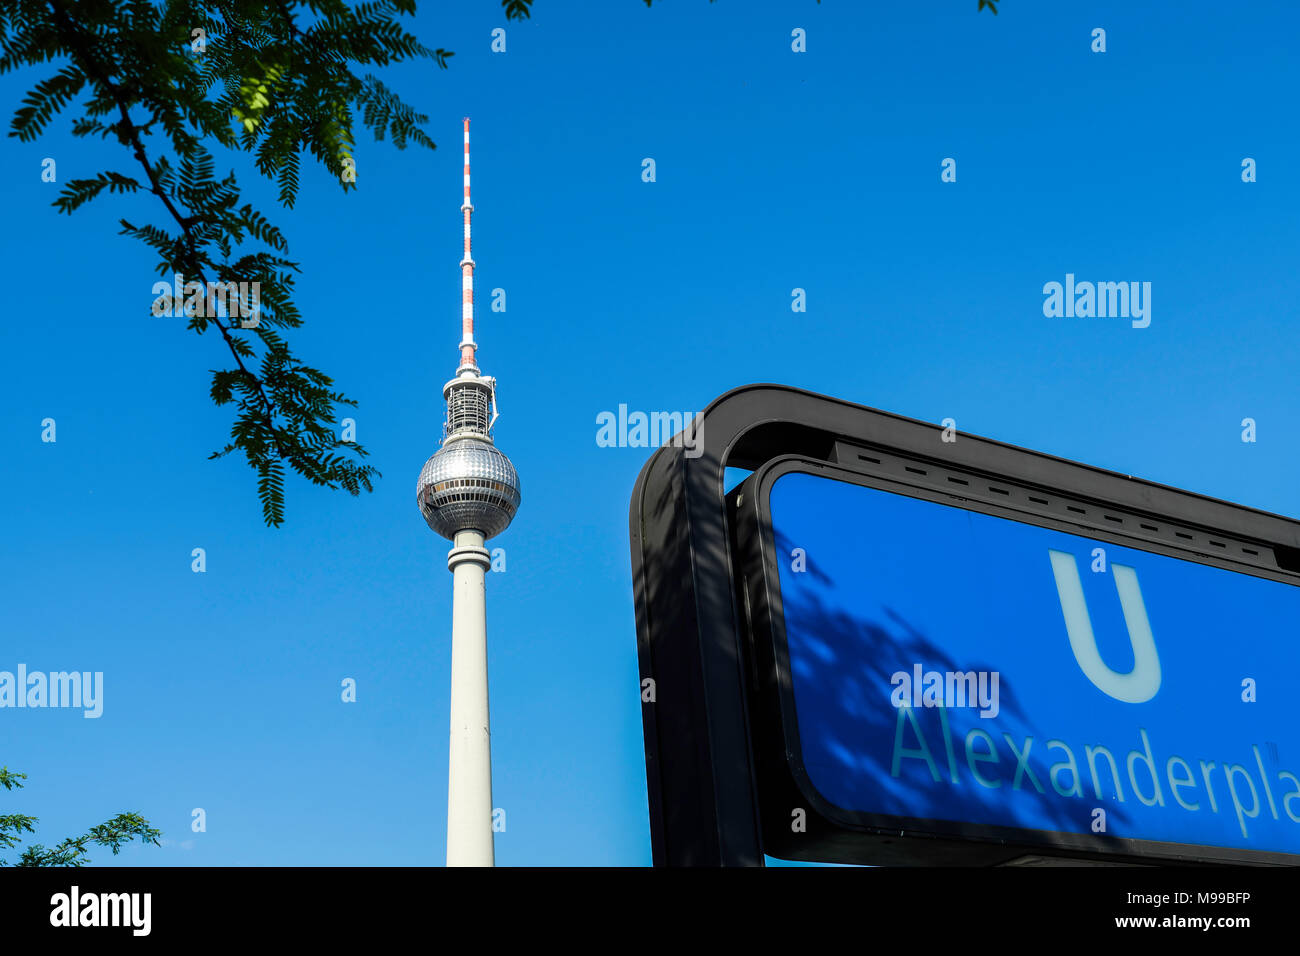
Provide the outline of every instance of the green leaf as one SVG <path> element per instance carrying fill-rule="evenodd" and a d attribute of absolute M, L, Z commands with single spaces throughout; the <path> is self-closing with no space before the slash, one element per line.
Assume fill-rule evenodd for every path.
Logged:
<path fill-rule="evenodd" d="M 75 179 L 69 181 L 54 202 L 59 211 L 70 214 L 85 203 L 93 199 L 107 187 L 111 193 L 137 192 L 142 185 L 133 178 L 114 172 L 102 172 L 94 179 Z"/>
<path fill-rule="evenodd" d="M 85 77 L 76 66 L 67 66 L 51 77 L 42 81 L 23 98 L 23 106 L 18 109 L 11 124 L 11 136 L 16 136 L 20 141 L 29 142 L 35 140 L 48 123 L 80 90 L 85 85 Z"/>

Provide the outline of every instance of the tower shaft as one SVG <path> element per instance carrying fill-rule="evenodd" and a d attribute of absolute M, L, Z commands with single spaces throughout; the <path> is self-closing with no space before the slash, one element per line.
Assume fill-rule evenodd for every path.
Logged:
<path fill-rule="evenodd" d="M 490 565 L 489 553 L 484 547 L 484 536 L 476 531 L 458 532 L 448 558 L 448 567 L 453 573 L 452 679 L 446 865 L 451 866 L 494 866 L 485 599 L 485 574 Z"/>

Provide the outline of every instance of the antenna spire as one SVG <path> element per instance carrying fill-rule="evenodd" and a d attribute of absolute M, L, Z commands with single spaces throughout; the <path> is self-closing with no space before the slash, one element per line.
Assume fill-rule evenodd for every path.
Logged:
<path fill-rule="evenodd" d="M 474 263 L 471 253 L 471 216 L 472 212 L 470 176 L 470 120 L 465 116 L 464 121 L 464 195 L 462 207 L 464 234 L 464 253 L 460 264 L 462 271 L 462 338 L 460 343 L 461 359 L 458 374 L 466 376 L 479 373 L 475 357 L 477 346 L 474 340 L 473 286 Z"/>

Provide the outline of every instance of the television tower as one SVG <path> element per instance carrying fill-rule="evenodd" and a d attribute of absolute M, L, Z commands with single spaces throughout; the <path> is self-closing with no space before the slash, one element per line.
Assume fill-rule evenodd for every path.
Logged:
<path fill-rule="evenodd" d="M 464 253 L 462 261 L 462 333 L 457 375 L 442 387 L 447 410 L 441 447 L 423 466 L 417 484 L 417 505 L 430 528 L 453 543 L 446 562 L 453 575 L 453 610 L 447 846 L 447 866 L 493 866 L 494 862 L 485 609 L 485 575 L 491 563 L 485 540 L 503 532 L 514 518 L 521 500 L 518 474 L 508 458 L 493 444 L 492 428 L 498 416 L 495 395 L 496 379 L 481 375 L 476 360 L 473 314 L 473 260 L 471 256 L 471 225 L 469 119 L 464 118 Z"/>

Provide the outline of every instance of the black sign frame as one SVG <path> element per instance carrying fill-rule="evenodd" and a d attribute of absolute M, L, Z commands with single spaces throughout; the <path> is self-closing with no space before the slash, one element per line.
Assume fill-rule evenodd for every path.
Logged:
<path fill-rule="evenodd" d="M 1147 517 L 1155 527 L 1193 535 L 1182 550 L 1207 564 L 1228 560 L 1211 541 L 1248 547 L 1257 554 L 1245 555 L 1232 567 L 1286 580 L 1300 578 L 1300 522 L 961 432 L 949 442 L 942 427 L 782 385 L 750 385 L 723 394 L 696 418 L 690 442 L 672 439 L 651 456 L 636 480 L 629 518 L 652 844 L 655 865 L 763 865 L 765 853 L 790 857 L 778 820 L 787 827 L 791 796 L 782 788 L 769 696 L 749 628 L 755 606 L 745 573 L 753 574 L 755 530 L 725 487 L 727 467 L 758 471 L 784 457 L 859 471 L 864 458 L 921 462 L 919 468 L 977 477 L 1050 494 L 1049 500 L 1084 501 L 1100 511 Z M 1092 843 L 1086 851 L 1072 846 L 1016 845 L 997 834 L 942 835 L 915 830 L 915 837 L 846 828 L 843 823 L 812 814 L 801 847 L 812 852 L 794 858 L 877 863 L 1006 863 L 1028 854 L 1135 861 L 1225 862 L 1224 856 L 1208 852 L 1190 858 L 1144 847 L 1145 856 L 1135 860 L 1131 846 Z"/>

